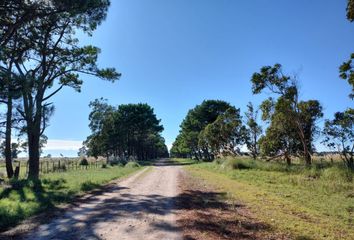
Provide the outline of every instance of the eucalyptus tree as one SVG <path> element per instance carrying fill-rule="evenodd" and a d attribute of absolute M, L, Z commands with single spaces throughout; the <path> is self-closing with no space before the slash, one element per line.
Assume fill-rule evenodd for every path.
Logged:
<path fill-rule="evenodd" d="M 354 99 L 354 62 L 353 64 L 354 58 L 354 53 L 352 53 L 349 60 L 342 63 L 339 68 L 340 73 L 340 77 L 345 80 L 347 80 L 352 89 L 350 95 L 349 95 L 351 99 Z M 354 0 L 348 0 L 347 9 L 347 19 L 351 22 L 353 22 L 354 20 Z"/>
<path fill-rule="evenodd" d="M 82 77 L 83 74 L 93 75 L 99 78 L 111 81 L 118 79 L 120 75 L 113 68 L 101 69 L 97 66 L 97 59 L 100 49 L 93 46 L 79 46 L 79 41 L 76 36 L 75 32 L 79 31 L 91 35 L 96 28 L 105 18 L 110 2 L 105 0 L 86 0 L 74 5 L 77 7 L 65 10 L 54 12 L 49 8 L 48 14 L 44 14 L 39 18 L 35 18 L 29 21 L 20 28 L 21 36 L 23 36 L 22 42 L 30 44 L 30 48 L 17 58 L 15 62 L 16 72 L 20 77 L 22 101 L 22 107 L 17 109 L 25 121 L 28 140 L 29 168 L 28 178 L 38 178 L 39 173 L 40 139 L 46 129 L 49 118 L 53 112 L 54 108 L 50 100 L 56 94 L 64 87 L 70 87 L 77 91 L 81 91 L 81 86 L 83 82 Z M 59 4 L 59 1 L 53 1 L 53 3 Z"/>
<path fill-rule="evenodd" d="M 336 150 L 340 153 L 341 157 L 345 164 L 349 169 L 354 170 L 354 109 L 349 109 L 343 112 L 337 112 L 333 120 L 326 120 L 324 130 L 325 138 L 323 142 L 329 147 Z"/>
<path fill-rule="evenodd" d="M 183 121 L 181 125 L 181 138 L 183 138 L 184 144 L 187 145 L 190 150 L 190 155 L 195 157 L 197 159 L 211 159 L 210 150 L 207 145 L 201 143 L 203 141 L 199 141 L 200 137 L 200 134 L 208 124 L 213 123 L 218 117 L 220 115 L 232 106 L 230 104 L 224 101 L 218 100 L 205 100 L 199 105 L 190 110 L 187 115 Z"/>
<path fill-rule="evenodd" d="M 201 132 L 199 136 L 199 141 L 200 145 L 206 146 L 208 150 L 212 153 L 211 158 L 221 155 L 241 155 L 241 147 L 248 142 L 248 133 L 246 128 L 242 122 L 242 118 L 240 114 L 240 110 L 233 107 L 229 107 L 225 112 L 220 114 L 214 122 L 208 124 Z"/>
<path fill-rule="evenodd" d="M 348 0 L 347 9 L 347 19 L 352 22 L 353 20 L 354 22 L 354 0 Z"/>
<path fill-rule="evenodd" d="M 253 158 L 254 159 L 256 159 L 259 154 L 259 144 L 258 142 L 260 137 L 262 133 L 262 128 L 258 122 L 258 116 L 259 108 L 255 108 L 251 102 L 249 102 L 247 106 L 247 112 L 245 113 L 246 119 L 246 123 L 248 131 L 248 137 L 247 146 L 250 151 Z"/>
<path fill-rule="evenodd" d="M 348 61 L 344 62 L 339 68 L 340 73 L 340 77 L 345 80 L 347 80 L 352 89 L 351 88 L 351 93 L 349 94 L 349 98 L 354 99 L 354 62 L 353 64 L 354 58 L 354 53 L 353 53 Z"/>
<path fill-rule="evenodd" d="M 269 131 L 284 129 L 280 131 L 283 137 L 291 142 L 291 138 L 294 138 L 292 131 L 296 133 L 297 137 L 301 144 L 302 149 L 295 152 L 299 152 L 307 165 L 311 165 L 311 154 L 313 151 L 313 142 L 316 126 L 316 121 L 323 116 L 321 104 L 316 100 L 312 100 L 305 102 L 299 100 L 299 93 L 295 78 L 285 75 L 282 71 L 281 64 L 276 64 L 273 66 L 268 66 L 262 67 L 259 73 L 254 73 L 251 80 L 253 94 L 258 94 L 266 89 L 279 96 L 276 102 L 269 101 L 264 103 L 264 107 L 267 111 L 263 115 L 271 121 L 271 128 L 266 133 L 270 134 Z M 265 140 L 272 141 L 275 140 L 266 136 L 262 141 L 264 144 Z M 276 147 L 284 146 L 284 144 L 273 144 L 271 146 Z M 269 111 L 272 109 L 273 104 L 273 111 Z"/>

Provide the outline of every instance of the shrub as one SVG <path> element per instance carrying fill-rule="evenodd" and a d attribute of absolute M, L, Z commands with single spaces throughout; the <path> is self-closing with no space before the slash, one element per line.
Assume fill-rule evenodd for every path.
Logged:
<path fill-rule="evenodd" d="M 130 161 L 124 166 L 127 168 L 136 168 L 141 166 L 136 162 L 132 161 Z"/>
<path fill-rule="evenodd" d="M 222 162 L 221 167 L 223 169 L 241 169 L 239 170 L 246 169 L 250 169 L 251 167 L 249 162 L 239 159 L 228 159 Z"/>
<path fill-rule="evenodd" d="M 102 166 L 102 168 L 107 168 L 107 164 L 105 163 L 103 163 Z"/>
<path fill-rule="evenodd" d="M 216 164 L 221 165 L 225 160 L 226 159 L 216 158 L 213 162 Z"/>
<path fill-rule="evenodd" d="M 108 161 L 111 166 L 116 166 L 114 165 L 123 166 L 127 163 L 126 159 L 122 158 L 114 157 L 113 158 L 109 158 L 109 160 Z"/>
<path fill-rule="evenodd" d="M 87 182 L 83 182 L 81 185 L 80 190 L 83 191 L 89 191 L 99 187 L 100 185 L 91 181 L 85 181 Z"/>
<path fill-rule="evenodd" d="M 79 165 L 84 166 L 88 166 L 89 164 L 88 160 L 86 158 L 82 158 L 84 159 L 81 159 Z"/>

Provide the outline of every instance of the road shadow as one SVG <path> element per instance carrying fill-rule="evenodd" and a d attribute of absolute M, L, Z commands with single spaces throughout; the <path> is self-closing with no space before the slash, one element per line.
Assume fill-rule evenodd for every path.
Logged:
<path fill-rule="evenodd" d="M 269 228 L 269 226 L 262 224 L 250 222 L 244 222 L 240 229 L 238 220 L 224 219 L 220 219 L 216 213 L 228 212 L 228 214 L 237 212 L 237 209 L 244 207 L 241 205 L 234 205 L 232 206 L 223 201 L 226 193 L 198 191 L 186 191 L 174 197 L 166 197 L 154 194 L 148 195 L 139 195 L 126 193 L 122 194 L 118 197 L 110 197 L 109 194 L 122 190 L 117 186 L 106 190 L 98 195 L 92 195 L 83 200 L 74 208 L 62 214 L 60 218 L 54 219 L 48 224 L 41 225 L 37 229 L 38 237 L 29 239 L 51 239 L 56 237 L 60 239 L 92 239 L 101 239 L 94 230 L 98 229 L 98 224 L 123 218 L 135 217 L 138 218 L 146 214 L 163 215 L 174 213 L 176 214 L 181 211 L 192 211 L 202 215 L 196 215 L 190 218 L 186 227 L 191 230 L 206 231 L 210 233 L 220 235 L 220 234 L 231 237 L 238 237 L 233 239 L 254 239 L 248 238 L 246 232 L 255 231 L 261 231 Z M 151 231 L 168 231 L 172 232 L 181 231 L 181 225 L 171 225 L 170 223 L 158 221 L 152 221 L 149 226 Z M 28 239 L 24 236 L 13 236 L 7 235 L 0 239 Z M 135 231 L 130 226 L 123 230 L 129 232 Z M 238 226 L 238 232 L 232 232 L 234 228 L 229 226 Z M 109 197 L 102 200 L 101 195 L 106 195 Z M 49 222 L 49 217 L 44 221 Z M 88 216 L 88 218 L 82 217 L 83 215 Z M 185 239 L 194 239 L 186 237 Z"/>
<path fill-rule="evenodd" d="M 155 161 L 153 164 L 153 166 L 182 166 L 197 164 L 194 162 L 179 162 L 172 159 L 162 159 L 158 161 Z"/>

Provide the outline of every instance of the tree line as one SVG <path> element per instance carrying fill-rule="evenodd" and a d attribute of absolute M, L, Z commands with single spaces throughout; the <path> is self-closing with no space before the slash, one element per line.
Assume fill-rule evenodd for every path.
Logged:
<path fill-rule="evenodd" d="M 308 166 L 312 164 L 312 156 L 315 151 L 314 140 L 321 135 L 323 139 L 322 143 L 339 153 L 346 166 L 354 171 L 354 108 L 348 107 L 344 112 L 337 112 L 332 120 L 326 119 L 323 130 L 318 127 L 318 120 L 323 117 L 323 108 L 317 99 L 304 100 L 300 99 L 299 87 L 296 77 L 284 73 L 281 64 L 274 65 L 262 67 L 259 72 L 254 73 L 251 78 L 252 94 L 259 94 L 265 91 L 270 92 L 272 96 L 264 100 L 259 107 L 255 108 L 252 103 L 248 103 L 244 121 L 239 109 L 224 101 L 218 100 L 207 100 L 190 110 L 180 126 L 180 132 L 172 146 L 171 156 L 180 157 L 191 157 L 198 159 L 211 160 L 222 155 L 241 155 L 241 147 L 247 147 L 248 151 L 255 160 L 259 156 L 270 158 L 283 158 L 290 166 L 292 157 L 296 156 L 302 159 Z M 349 97 L 354 100 L 354 54 L 339 67 L 340 78 L 347 80 L 352 89 Z M 347 7 L 347 19 L 352 22 L 354 18 L 354 0 L 349 0 Z M 265 124 L 258 123 L 258 114 L 261 110 L 261 119 Z M 265 132 L 261 127 L 266 126 Z"/>
<path fill-rule="evenodd" d="M 79 32 L 90 36 L 105 19 L 110 5 L 110 0 L 82 0 L 78 1 L 60 0 L 2 0 L 0 6 L 0 133 L 8 178 L 14 177 L 12 161 L 20 145 L 28 151 L 29 159 L 28 178 L 38 178 L 41 147 L 46 141 L 45 130 L 48 126 L 50 117 L 54 114 L 53 96 L 60 92 L 64 87 L 69 87 L 79 92 L 85 75 L 90 75 L 113 82 L 122 75 L 113 68 L 98 68 L 97 61 L 100 51 L 98 47 L 90 45 L 81 46 L 75 33 Z M 294 154 L 303 156 L 307 163 L 311 163 L 312 144 L 313 138 L 317 131 L 316 120 L 322 116 L 322 109 L 316 100 L 303 102 L 298 100 L 297 88 L 293 86 L 292 79 L 282 75 L 280 64 L 262 69 L 254 78 L 253 92 L 257 94 L 266 89 L 272 90 L 276 99 L 270 99 L 260 106 L 263 111 L 262 117 L 271 124 L 263 137 L 259 139 L 261 127 L 252 120 L 257 111 L 251 105 L 248 127 L 242 125 L 239 110 L 229 104 L 219 102 L 211 112 L 212 116 L 207 118 L 198 116 L 199 109 L 186 120 L 172 150 L 175 154 L 190 155 L 200 158 L 212 158 L 221 152 L 238 154 L 240 146 L 246 144 L 255 157 L 260 151 L 274 157 L 280 154 L 285 156 Z M 336 113 L 334 119 L 326 121 L 324 132 L 326 136 L 325 142 L 329 146 L 339 148 L 345 161 L 353 165 L 353 109 L 349 108 L 345 111 Z M 348 81 L 352 88 L 351 98 L 354 98 L 354 54 L 340 66 L 340 77 Z M 348 0 L 347 17 L 350 22 L 354 21 L 354 0 Z M 128 150 L 141 157 L 141 149 Z M 23 140 L 15 145 L 13 139 L 15 137 Z M 295 118 L 286 119 L 289 114 Z M 129 149 L 133 145 L 130 140 Z M 120 150 L 116 149 L 118 156 Z"/>
<path fill-rule="evenodd" d="M 160 135 L 164 128 L 160 123 L 161 120 L 157 119 L 153 109 L 147 104 L 125 104 L 114 107 L 110 105 L 103 99 L 97 99 L 90 103 L 91 111 L 89 118 L 90 122 L 89 126 L 92 133 L 83 144 L 87 149 L 86 155 L 97 157 L 100 156 L 106 156 L 108 160 L 111 157 L 118 160 L 125 161 L 129 159 L 147 160 L 165 157 L 169 156 L 168 150 L 164 138 Z"/>
<path fill-rule="evenodd" d="M 106 0 L 82 0 L 78 1 L 46 0 L 5 0 L 0 3 L 0 102 L 2 110 L 0 124 L 4 145 L 4 152 L 6 163 L 6 170 L 9 178 L 13 177 L 14 172 L 12 164 L 14 153 L 13 136 L 23 139 L 29 156 L 29 165 L 28 178 L 39 178 L 39 162 L 41 147 L 46 141 L 44 133 L 54 112 L 54 106 L 51 98 L 65 87 L 70 87 L 79 92 L 82 84 L 84 75 L 91 75 L 113 82 L 121 76 L 114 68 L 99 68 L 96 63 L 101 49 L 90 45 L 84 46 L 80 45 L 75 33 L 79 31 L 91 37 L 93 32 L 105 19 L 110 2 Z"/>
<path fill-rule="evenodd" d="M 337 112 L 333 120 L 326 120 L 322 131 L 318 126 L 318 120 L 323 117 L 323 108 L 318 100 L 301 100 L 296 77 L 284 74 L 280 63 L 275 65 L 262 67 L 260 71 L 253 74 L 251 78 L 253 94 L 258 94 L 264 91 L 271 92 L 272 96 L 264 100 L 258 108 L 254 107 L 252 103 L 248 103 L 244 121 L 239 109 L 224 101 L 218 100 L 206 100 L 189 111 L 186 117 L 182 122 L 180 132 L 172 146 L 171 156 L 178 157 L 192 157 L 199 160 L 212 160 L 217 157 L 228 155 L 242 155 L 241 147 L 247 147 L 249 154 L 255 159 L 260 156 L 270 159 L 275 158 L 283 158 L 290 166 L 292 157 L 300 157 L 308 166 L 312 164 L 312 156 L 315 151 L 314 140 L 320 136 L 323 136 L 323 143 L 332 149 L 341 153 L 341 156 L 347 167 L 354 170 L 354 109 L 349 108 L 343 112 Z M 260 110 L 263 124 L 258 121 L 258 114 Z M 267 126 L 264 132 L 262 126 Z"/>

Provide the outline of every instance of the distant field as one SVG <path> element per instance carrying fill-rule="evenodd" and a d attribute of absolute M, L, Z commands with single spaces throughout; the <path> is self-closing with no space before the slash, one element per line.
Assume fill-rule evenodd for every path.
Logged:
<path fill-rule="evenodd" d="M 12 226 L 13 226 L 22 220 L 40 212 L 47 210 L 61 203 L 69 202 L 76 196 L 105 184 L 111 180 L 123 177 L 141 169 L 141 167 L 121 167 L 115 166 L 115 167 L 83 169 L 79 170 L 62 172 L 50 173 L 43 175 L 40 182 L 35 182 L 24 180 L 18 180 L 2 186 L 0 189 L 0 231 Z"/>
<path fill-rule="evenodd" d="M 341 168 L 339 162 L 333 165 L 326 163 L 318 163 L 309 169 L 298 165 L 288 168 L 284 164 L 268 163 L 246 159 L 236 159 L 220 160 L 216 163 L 197 163 L 191 160 L 177 159 L 176 161 L 186 164 L 185 168 L 193 175 L 206 181 L 221 191 L 226 192 L 229 200 L 242 202 L 250 208 L 258 218 L 272 226 L 275 230 L 293 235 L 297 239 L 354 239 L 354 184 L 353 173 Z"/>

